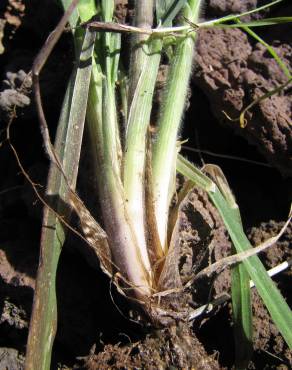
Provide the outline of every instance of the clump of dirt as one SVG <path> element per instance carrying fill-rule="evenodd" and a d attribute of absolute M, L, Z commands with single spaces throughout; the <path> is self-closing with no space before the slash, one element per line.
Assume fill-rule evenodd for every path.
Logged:
<path fill-rule="evenodd" d="M 129 11 L 128 0 L 118 0 L 116 1 L 115 2 L 115 11 L 114 15 L 119 23 L 126 23 L 127 16 L 128 18 L 129 16 Z"/>
<path fill-rule="evenodd" d="M 259 364 L 264 361 L 258 359 L 260 354 L 268 356 L 275 356 L 274 363 L 283 366 L 283 369 L 291 368 L 292 364 L 292 355 L 290 350 L 271 318 L 260 297 L 256 291 L 253 291 L 252 297 L 253 319 L 253 347 L 255 351 L 253 361 L 250 367 L 255 369 L 259 369 Z"/>
<path fill-rule="evenodd" d="M 231 254 L 231 244 L 226 229 L 220 216 L 204 191 L 195 189 L 189 195 L 182 210 L 180 225 L 181 251 L 179 264 L 182 281 L 186 283 L 192 279 L 196 273 L 205 267 Z M 272 320 L 260 297 L 254 289 L 252 296 L 254 332 L 254 348 L 256 354 L 249 368 L 259 368 L 258 353 L 273 353 L 284 366 L 291 364 L 291 352 Z M 227 268 L 214 279 L 204 278 L 192 285 L 190 290 L 185 290 L 184 295 L 188 295 L 187 304 L 193 308 L 197 308 L 211 301 L 230 294 L 231 278 L 230 272 Z M 264 251 L 260 256 L 267 270 L 285 261 L 291 261 L 292 255 L 291 247 L 292 237 L 292 228 L 290 224 L 281 239 L 271 247 Z M 252 245 L 256 246 L 278 234 L 283 226 L 284 222 L 269 221 L 251 229 L 249 236 Z M 279 279 L 278 286 L 288 301 L 291 305 L 292 288 L 288 281 L 292 271 L 288 269 Z M 202 315 L 198 319 L 203 327 L 210 320 L 216 322 L 216 313 L 225 306 L 221 304 L 211 315 Z"/>
<path fill-rule="evenodd" d="M 249 365 L 249 369 L 274 368 L 289 369 L 292 365 L 291 351 L 273 322 L 259 295 L 254 288 L 252 294 L 253 326 L 253 336 L 254 340 L 253 344 L 254 352 L 252 359 Z M 232 311 L 231 304 L 229 301 L 228 305 L 221 306 L 214 316 L 203 317 L 203 321 L 196 321 L 195 325 L 200 327 L 198 334 L 200 340 L 206 347 L 210 351 L 214 346 L 214 339 L 210 340 L 210 336 L 214 331 L 214 324 L 219 332 L 224 332 L 227 340 L 233 329 L 232 321 L 228 323 L 228 318 Z M 285 261 L 291 261 L 291 241 L 292 243 L 291 225 L 289 225 L 285 233 L 279 241 L 262 253 L 259 257 L 267 269 L 269 269 Z M 255 246 L 272 237 L 279 233 L 284 224 L 283 222 L 272 221 L 263 223 L 258 227 L 253 227 L 248 234 L 251 243 Z M 291 306 L 292 302 L 291 274 L 291 267 L 274 278 L 277 285 L 283 295 L 287 300 L 288 305 Z M 220 345 L 220 339 L 216 339 L 220 349 L 220 363 L 231 368 L 232 360 L 230 363 L 230 352 L 234 352 L 232 340 L 228 345 L 229 349 L 225 353 L 225 346 Z M 220 285 L 217 291 L 219 295 L 229 291 L 224 287 L 220 294 Z M 227 278 L 227 286 L 230 286 L 230 276 L 228 273 Z"/>
<path fill-rule="evenodd" d="M 213 12 L 218 15 L 225 14 L 235 13 L 239 14 L 243 12 L 247 11 L 251 9 L 255 9 L 257 5 L 258 1 L 259 0 L 250 0 L 242 2 L 238 1 L 220 0 L 210 0 L 209 2 L 210 12 Z"/>
<path fill-rule="evenodd" d="M 253 289 L 252 302 L 253 300 L 254 326 L 254 349 L 259 352 L 266 353 L 273 353 L 278 357 L 278 361 L 288 368 L 292 366 L 292 355 L 291 351 L 288 347 L 272 320 L 260 297 L 257 292 Z M 291 261 L 292 255 L 291 244 L 292 246 L 292 226 L 290 224 L 282 238 L 273 246 L 262 253 L 262 260 L 266 268 L 269 269 L 285 261 Z M 249 234 L 249 237 L 254 245 L 258 245 L 270 237 L 278 234 L 283 226 L 283 222 L 270 221 L 262 224 L 257 228 L 252 228 Z M 283 272 L 280 279 L 276 278 L 277 286 L 287 299 L 287 303 L 291 306 L 292 302 L 292 295 L 291 278 L 292 272 L 291 268 Z"/>
<path fill-rule="evenodd" d="M 29 97 L 32 83 L 31 81 L 31 77 L 22 70 L 19 70 L 17 73 L 7 72 L 6 77 L 2 84 L 2 88 L 0 91 L 0 119 L 3 117 L 4 120 L 8 120 L 11 116 L 13 110 L 17 108 L 23 108 L 29 106 L 31 101 Z"/>
<path fill-rule="evenodd" d="M 3 42 L 4 34 L 9 34 L 9 38 L 12 38 L 15 33 L 22 23 L 22 19 L 25 15 L 25 3 L 21 0 L 7 0 L 9 1 L 2 2 L 0 6 L 0 15 L 1 13 L 0 20 L 0 55 L 4 53 L 5 49 Z"/>
<path fill-rule="evenodd" d="M 8 5 L 7 3 L 6 9 L 4 13 L 4 17 L 8 23 L 16 28 L 20 27 L 21 23 L 21 19 L 24 17 L 25 13 L 25 5 L 23 0 L 8 0 Z"/>
<path fill-rule="evenodd" d="M 239 121 L 233 122 L 225 116 L 235 119 L 239 117 L 241 111 L 251 103 L 270 91 L 284 84 L 288 79 L 284 72 L 264 46 L 247 37 L 246 33 L 238 29 L 208 29 L 199 31 L 197 46 L 196 64 L 194 77 L 194 81 L 205 93 L 208 97 L 214 114 L 222 124 L 230 128 L 256 146 L 265 157 L 285 175 L 292 175 L 292 157 L 291 153 L 292 141 L 292 134 L 291 117 L 292 103 L 291 90 L 288 86 L 279 93 L 261 101 L 246 113 L 247 124 L 244 129 L 240 127 Z M 286 33 L 282 42 L 277 38 L 269 40 L 274 50 L 280 57 L 287 67 L 287 71 L 292 69 L 292 45 Z M 240 2 L 226 1 L 224 7 L 222 2 L 216 2 L 215 8 L 219 7 L 221 11 L 232 10 L 237 12 Z M 284 11 L 286 15 L 292 12 L 291 3 Z M 246 10 L 246 5 L 251 6 L 243 1 L 240 11 Z M 284 29 L 291 35 L 291 28 Z"/>
<path fill-rule="evenodd" d="M 4 348 L 0 348 L 0 361 L 1 369 L 23 370 L 24 366 L 24 356 L 18 353 L 18 351 L 12 348 L 8 348 L 2 347 Z"/>
<path fill-rule="evenodd" d="M 179 265 L 181 277 L 184 284 L 188 283 L 200 270 L 225 257 L 230 254 L 231 248 L 231 244 L 224 224 L 216 209 L 210 201 L 206 192 L 200 189 L 195 189 L 189 194 L 181 213 L 180 228 L 180 258 Z M 201 279 L 196 283 L 191 286 L 189 304 L 194 308 L 207 303 L 210 298 L 216 298 L 224 292 L 228 292 L 230 285 L 230 273 L 226 270 L 219 274 L 214 281 L 211 279 Z"/>
<path fill-rule="evenodd" d="M 289 224 L 284 234 L 278 242 L 270 248 L 262 252 L 263 260 L 265 267 L 269 269 L 281 263 L 281 262 L 291 260 L 292 256 L 292 249 L 290 248 L 292 241 L 292 228 L 291 224 Z M 258 245 L 272 236 L 278 234 L 283 226 L 284 226 L 284 222 L 277 222 L 272 220 L 269 222 L 264 222 L 258 227 L 251 228 L 249 235 L 250 239 L 254 245 Z M 284 274 L 291 275 L 292 271 L 290 269 Z"/>
<path fill-rule="evenodd" d="M 84 369 L 95 370 L 103 368 L 120 369 L 146 368 L 151 370 L 158 369 L 172 368 L 185 369 L 195 368 L 199 370 L 209 370 L 222 369 L 215 360 L 216 355 L 208 356 L 204 349 L 193 333 L 190 332 L 186 326 L 180 325 L 168 329 L 164 329 L 153 334 L 146 336 L 145 340 L 135 343 L 131 343 L 126 346 L 121 347 L 118 345 L 109 345 L 105 346 L 104 351 L 96 355 L 89 356 L 85 361 Z"/>

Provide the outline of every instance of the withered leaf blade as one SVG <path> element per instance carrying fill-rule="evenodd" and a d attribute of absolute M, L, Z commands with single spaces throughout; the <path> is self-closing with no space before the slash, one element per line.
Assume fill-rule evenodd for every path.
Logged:
<path fill-rule="evenodd" d="M 216 184 L 221 192 L 224 196 L 231 208 L 238 208 L 236 201 L 231 189 L 225 176 L 223 172 L 219 166 L 212 164 L 205 164 L 202 169 L 202 171 L 208 174 Z"/>
<path fill-rule="evenodd" d="M 147 247 L 150 260 L 153 267 L 154 281 L 155 287 L 158 282 L 164 262 L 164 253 L 160 241 L 157 224 L 155 212 L 154 200 L 152 174 L 152 165 L 151 167 L 152 160 L 151 155 L 152 151 L 151 146 L 151 140 L 150 133 L 148 133 L 147 144 L 146 158 L 145 175 L 145 205 L 146 207 L 145 212 L 147 228 Z"/>
<path fill-rule="evenodd" d="M 93 250 L 99 260 L 102 271 L 106 274 L 111 278 L 113 277 L 113 265 L 111 253 L 107 238 L 107 234 L 93 217 L 82 201 L 75 192 L 71 190 L 68 197 L 70 204 L 76 213 L 80 221 L 81 228 L 83 232 L 85 238 L 88 244 Z"/>

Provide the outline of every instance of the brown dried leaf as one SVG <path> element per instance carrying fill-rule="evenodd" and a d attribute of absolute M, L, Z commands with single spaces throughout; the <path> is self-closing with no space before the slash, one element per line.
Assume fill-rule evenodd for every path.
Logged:
<path fill-rule="evenodd" d="M 79 218 L 81 227 L 85 238 L 88 244 L 93 250 L 99 259 L 101 267 L 104 273 L 106 273 L 109 277 L 113 278 L 113 265 L 111 253 L 107 238 L 107 234 L 106 233 L 92 216 L 84 204 L 74 191 L 71 190 L 69 193 L 68 200 L 70 204 L 76 213 Z"/>
<path fill-rule="evenodd" d="M 145 192 L 145 204 L 146 212 L 147 234 L 147 243 L 148 253 L 153 269 L 155 284 L 159 278 L 164 262 L 164 253 L 160 241 L 157 225 L 155 211 L 152 179 L 151 154 L 151 139 L 149 135 L 147 143 L 146 161 L 145 178 L 146 183 Z"/>

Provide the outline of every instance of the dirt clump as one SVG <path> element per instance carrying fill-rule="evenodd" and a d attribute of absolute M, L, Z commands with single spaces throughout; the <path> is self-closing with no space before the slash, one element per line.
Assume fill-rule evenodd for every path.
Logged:
<path fill-rule="evenodd" d="M 131 343 L 122 348 L 118 345 L 107 345 L 102 352 L 96 355 L 91 355 L 86 359 L 84 368 L 90 370 L 95 370 L 103 368 L 120 369 L 127 369 L 146 368 L 151 370 L 158 369 L 172 368 L 185 369 L 209 370 L 222 369 L 216 360 L 216 355 L 208 356 L 203 347 L 192 333 L 190 333 L 186 326 L 180 326 L 164 329 L 153 334 L 146 336 L 145 340 L 135 343 Z"/>
<path fill-rule="evenodd" d="M 292 129 L 291 122 L 292 98 L 289 85 L 277 94 L 261 101 L 246 113 L 246 128 L 241 128 L 238 119 L 235 123 L 228 118 L 237 119 L 244 108 L 268 92 L 273 90 L 282 85 L 288 80 L 287 74 L 292 68 L 292 44 L 288 40 L 287 33 L 291 35 L 291 26 L 288 30 L 283 41 L 276 38 L 268 41 L 286 66 L 286 74 L 264 46 L 260 43 L 248 38 L 247 34 L 238 29 L 213 29 L 199 30 L 194 81 L 205 93 L 208 97 L 214 114 L 224 126 L 230 128 L 253 144 L 266 158 L 286 176 L 291 176 L 292 172 Z M 226 11 L 221 2 L 217 2 L 221 11 Z M 292 9 L 291 4 L 285 11 L 289 13 Z"/>
<path fill-rule="evenodd" d="M 254 348 L 256 352 L 269 353 L 275 353 L 280 363 L 288 368 L 292 366 L 292 355 L 291 351 L 288 347 L 272 320 L 260 297 L 254 289 L 252 296 L 254 318 L 253 322 L 254 326 Z M 291 244 L 292 246 L 292 227 L 291 223 L 284 234 L 279 241 L 262 253 L 261 258 L 266 268 L 269 269 L 285 261 L 291 261 L 292 255 Z M 249 237 L 253 244 L 257 245 L 269 238 L 278 234 L 285 223 L 282 222 L 269 221 L 261 224 L 259 227 L 250 229 Z M 281 273 L 281 278 L 276 278 L 276 283 L 278 287 L 287 299 L 287 303 L 291 306 L 292 302 L 292 295 L 291 280 L 292 270 L 291 268 Z"/>

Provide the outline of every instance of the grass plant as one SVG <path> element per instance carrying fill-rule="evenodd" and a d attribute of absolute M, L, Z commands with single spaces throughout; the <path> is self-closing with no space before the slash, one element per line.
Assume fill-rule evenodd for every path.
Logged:
<path fill-rule="evenodd" d="M 222 173 L 209 166 L 209 172 L 214 175 L 212 179 L 179 155 L 178 136 L 185 108 L 187 91 L 193 63 L 196 32 L 199 27 L 248 27 L 269 25 L 292 21 L 292 17 L 276 18 L 246 23 L 237 21 L 243 16 L 276 4 L 279 0 L 240 15 L 234 15 L 201 23 L 199 19 L 202 0 L 156 0 L 154 13 L 151 1 L 141 0 L 136 2 L 135 24 L 142 32 L 133 35 L 128 77 L 119 55 L 123 45 L 120 32 L 94 32 L 94 25 L 87 27 L 78 27 L 97 15 L 105 25 L 114 22 L 114 0 L 80 0 L 69 20 L 74 36 L 77 64 L 70 79 L 63 105 L 55 147 L 55 151 L 60 163 L 52 163 L 47 188 L 47 199 L 54 199 L 52 206 L 58 213 L 69 217 L 71 211 L 66 206 L 71 195 L 71 204 L 79 215 L 85 238 L 94 248 L 101 260 L 101 265 L 108 275 L 118 277 L 118 289 L 123 288 L 125 294 L 136 300 L 151 317 L 153 313 L 148 305 L 155 293 L 163 293 L 166 275 L 170 280 L 173 267 L 170 256 L 172 252 L 176 220 L 169 222 L 170 204 L 175 191 L 176 173 L 180 172 L 195 185 L 206 190 L 223 219 L 237 253 L 247 251 L 251 246 L 244 233 L 237 204 Z M 57 265 L 65 235 L 66 228 L 56 214 L 47 208 L 44 217 L 41 251 L 44 260 L 39 267 L 27 352 L 26 369 L 49 369 L 52 348 L 56 327 L 56 303 L 55 282 Z M 245 367 L 251 351 L 252 325 L 249 279 L 253 280 L 273 319 L 288 344 L 292 347 L 292 314 L 286 302 L 266 272 L 258 257 L 252 255 L 233 268 L 232 285 L 232 297 L 237 340 L 241 338 L 238 348 L 243 345 L 243 351 L 238 354 L 238 368 Z M 96 241 L 89 236 L 101 227 L 89 217 L 84 205 L 79 201 L 75 191 L 85 117 L 90 139 L 90 155 L 96 171 L 96 179 L 104 229 Z M 154 137 L 149 132 L 154 90 L 161 60 L 166 55 L 170 63 Z M 62 0 L 64 9 L 68 8 L 70 0 Z M 81 219 L 87 214 L 88 223 Z M 172 288 L 182 289 L 180 283 Z M 121 107 L 116 96 L 121 96 Z M 106 234 L 106 243 L 100 242 Z"/>

